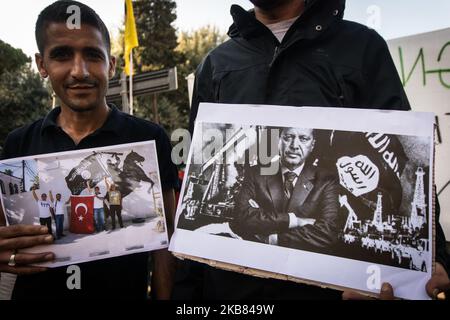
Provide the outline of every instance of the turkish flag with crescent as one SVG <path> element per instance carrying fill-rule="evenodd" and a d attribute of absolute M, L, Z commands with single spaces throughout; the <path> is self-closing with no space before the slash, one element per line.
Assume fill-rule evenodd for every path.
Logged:
<path fill-rule="evenodd" d="M 72 195 L 70 199 L 71 205 L 71 212 L 69 232 L 77 234 L 89 234 L 94 232 L 94 217 L 93 213 L 94 201 L 94 195 L 84 196 L 76 196 Z"/>

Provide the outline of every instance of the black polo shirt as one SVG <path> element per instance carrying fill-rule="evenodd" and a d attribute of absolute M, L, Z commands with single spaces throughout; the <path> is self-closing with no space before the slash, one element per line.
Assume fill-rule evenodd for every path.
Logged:
<path fill-rule="evenodd" d="M 178 181 L 176 168 L 171 161 L 171 144 L 164 130 L 159 126 L 150 122 L 131 116 L 120 111 L 115 106 L 110 105 L 111 110 L 103 126 L 82 140 L 77 146 L 70 137 L 56 124 L 56 120 L 61 110 L 59 107 L 52 110 L 46 117 L 31 124 L 15 130 L 8 135 L 2 155 L 2 159 L 57 152 L 83 149 L 128 143 L 155 140 L 156 144 L 162 188 L 166 190 L 177 187 Z M 79 264 L 81 271 L 81 290 L 68 290 L 66 283 L 70 274 L 66 273 L 67 267 L 55 268 L 43 273 L 18 277 L 16 283 L 13 294 L 13 299 L 44 299 L 103 298 L 145 298 L 147 293 L 148 269 L 148 253 L 140 253 L 131 255 Z"/>

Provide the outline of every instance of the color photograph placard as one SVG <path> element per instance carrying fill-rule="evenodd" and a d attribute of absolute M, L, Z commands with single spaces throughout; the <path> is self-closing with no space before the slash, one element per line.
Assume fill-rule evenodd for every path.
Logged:
<path fill-rule="evenodd" d="M 168 240 L 156 149 L 154 141 L 136 143 L 11 159 L 0 161 L 0 180 L 2 196 L 2 207 L 8 225 L 25 224 L 46 226 L 54 239 L 54 244 L 19 250 L 23 252 L 55 252 L 56 258 L 54 262 L 41 264 L 50 267 L 54 267 L 136 253 L 160 249 L 168 246 Z"/>

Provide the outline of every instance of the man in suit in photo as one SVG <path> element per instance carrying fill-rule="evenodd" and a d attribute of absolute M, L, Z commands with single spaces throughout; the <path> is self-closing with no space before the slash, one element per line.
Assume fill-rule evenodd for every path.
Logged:
<path fill-rule="evenodd" d="M 237 196 L 235 206 L 234 219 L 230 224 L 231 231 L 246 240 L 257 241 L 303 250 L 324 251 L 336 241 L 342 219 L 338 215 L 338 183 L 332 175 L 318 170 L 313 164 L 314 159 L 310 156 L 315 146 L 316 142 L 313 129 L 303 128 L 282 128 L 278 144 L 279 158 L 279 168 L 275 174 L 265 175 L 260 166 L 255 166 L 247 170 L 242 188 Z"/>

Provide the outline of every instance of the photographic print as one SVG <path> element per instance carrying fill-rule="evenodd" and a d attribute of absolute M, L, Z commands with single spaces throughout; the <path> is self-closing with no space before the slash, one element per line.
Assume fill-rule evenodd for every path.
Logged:
<path fill-rule="evenodd" d="M 168 241 L 156 150 L 154 141 L 136 143 L 11 159 L 0 162 L 0 184 L 2 195 L 2 205 L 8 225 L 23 224 L 43 225 L 48 227 L 49 232 L 54 238 L 54 244 L 23 250 L 27 252 L 53 251 L 57 259 L 45 266 L 53 267 L 159 249 L 168 246 Z"/>
<path fill-rule="evenodd" d="M 242 106 L 217 106 L 203 104 L 202 115 L 196 125 L 180 203 L 177 212 L 177 228 L 171 248 L 174 252 L 266 271 L 337 288 L 347 287 L 370 293 L 378 292 L 380 284 L 401 273 L 402 286 L 395 286 L 398 297 L 417 298 L 409 288 L 418 284 L 403 284 L 406 279 L 423 282 L 430 277 L 433 268 L 432 257 L 432 178 L 433 122 L 429 115 L 398 112 L 383 113 L 378 111 L 320 108 L 290 108 L 291 117 L 284 117 L 280 111 L 273 119 L 274 125 Z M 409 118 L 411 126 L 421 125 L 423 130 L 403 130 L 396 124 Z M 275 112 L 278 107 L 258 106 L 260 112 Z M 225 115 L 227 107 L 230 114 L 239 114 L 239 121 Z M 423 298 L 427 296 L 422 286 L 419 295 Z M 320 110 L 328 115 L 320 120 Z M 208 247 L 200 245 L 206 241 Z M 213 116 L 220 109 L 219 115 Z"/>

